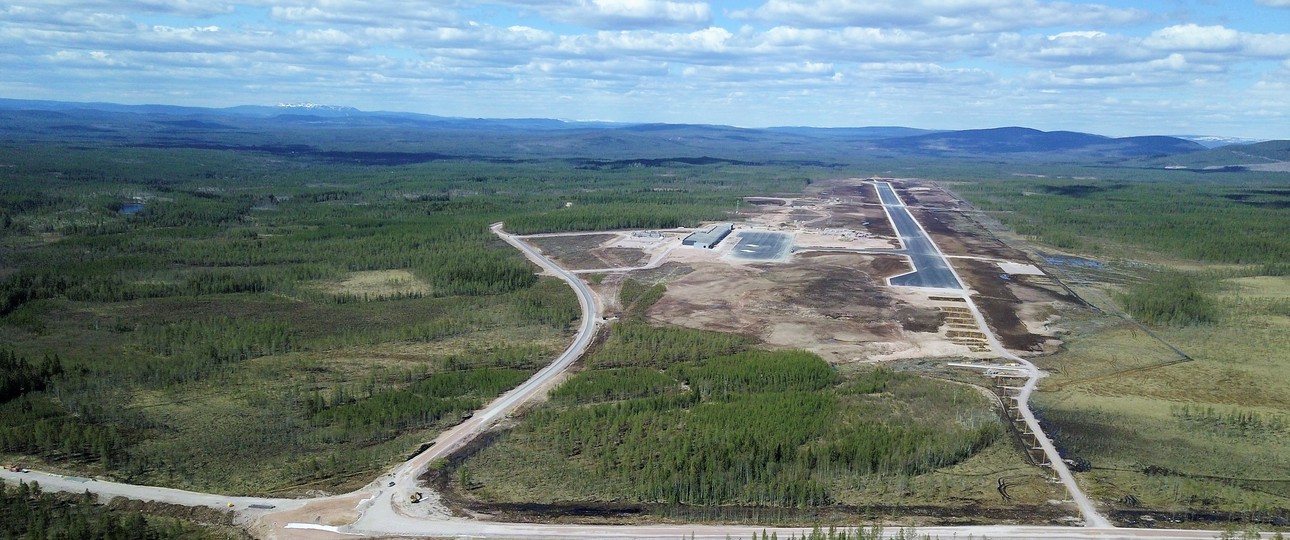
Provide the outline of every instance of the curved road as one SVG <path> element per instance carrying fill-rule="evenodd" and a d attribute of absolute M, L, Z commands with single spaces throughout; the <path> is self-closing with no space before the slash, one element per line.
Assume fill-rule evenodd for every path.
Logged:
<path fill-rule="evenodd" d="M 431 448 L 356 492 L 339 496 L 308 500 L 233 497 L 146 486 L 138 486 L 34 472 L 26 473 L 0 472 L 0 476 L 9 481 L 38 480 L 46 491 L 91 492 L 107 497 L 115 496 L 185 505 L 225 508 L 233 502 L 242 523 L 259 521 L 259 531 L 271 537 L 334 538 L 393 535 L 492 538 L 608 538 L 671 539 L 688 537 L 711 539 L 750 537 L 768 531 L 783 537 L 808 534 L 810 529 L 723 525 L 632 525 L 628 526 L 564 525 L 490 522 L 425 515 L 434 501 L 411 508 L 405 501 L 416 488 L 416 480 L 434 460 L 442 458 L 538 395 L 588 348 L 598 325 L 600 309 L 590 289 L 579 279 L 494 224 L 492 230 L 542 268 L 570 284 L 578 295 L 584 317 L 575 340 L 554 362 L 459 425 L 440 435 Z M 1141 539 L 1186 540 L 1217 537 L 1218 531 L 1112 528 L 1084 496 L 1045 435 L 1039 441 L 1085 517 L 1086 527 L 1032 526 L 922 527 L 915 532 L 935 538 L 976 536 L 997 538 L 1108 539 Z M 1025 421 L 1035 433 L 1043 435 L 1026 402 L 1041 373 L 1035 366 L 1003 349 L 969 296 L 967 304 L 995 350 L 1004 357 L 1024 365 L 1031 376 L 1018 398 Z M 313 515 L 313 507 L 326 516 L 351 507 L 360 514 L 351 524 L 332 528 L 309 523 L 289 523 L 290 519 Z M 888 529 L 887 537 L 906 534 L 898 529 Z M 273 510 L 248 508 L 252 505 L 275 505 Z"/>
<path fill-rule="evenodd" d="M 358 505 L 363 514 L 345 530 L 383 530 L 386 525 L 400 519 L 423 520 L 428 509 L 408 503 L 411 496 L 415 491 L 428 492 L 428 488 L 418 488 L 417 480 L 435 461 L 446 457 L 492 427 L 497 420 L 504 418 L 549 389 L 549 385 L 575 361 L 583 355 L 594 339 L 601 313 L 601 309 L 592 290 L 574 274 L 560 267 L 540 253 L 535 248 L 504 231 L 500 222 L 491 226 L 492 231 L 546 271 L 567 282 L 577 294 L 582 312 L 582 322 L 574 340 L 558 358 L 522 384 L 504 394 L 460 424 L 440 435 L 429 449 L 401 465 L 368 487 L 377 491 Z M 433 501 L 426 501 L 426 506 L 433 505 Z"/>

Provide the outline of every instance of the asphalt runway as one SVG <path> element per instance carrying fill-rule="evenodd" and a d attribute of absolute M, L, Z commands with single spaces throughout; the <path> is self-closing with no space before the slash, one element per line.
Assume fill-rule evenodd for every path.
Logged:
<path fill-rule="evenodd" d="M 889 183 L 881 182 L 875 184 L 885 210 L 891 219 L 905 249 L 895 252 L 909 256 L 915 269 L 910 273 L 889 278 L 889 284 L 900 286 L 957 289 L 963 288 L 944 257 L 917 223 Z"/>
<path fill-rule="evenodd" d="M 792 237 L 788 234 L 779 232 L 761 231 L 740 231 L 738 241 L 729 253 L 730 257 L 745 260 L 776 261 L 785 260 L 792 246 Z"/>

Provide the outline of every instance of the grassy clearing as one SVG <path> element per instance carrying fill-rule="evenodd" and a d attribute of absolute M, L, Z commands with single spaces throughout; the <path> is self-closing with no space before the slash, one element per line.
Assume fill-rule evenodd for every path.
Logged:
<path fill-rule="evenodd" d="M 432 290 L 429 285 L 419 279 L 409 270 L 378 270 L 374 271 L 353 272 L 341 280 L 320 282 L 317 287 L 323 293 L 335 296 L 344 296 L 374 300 L 404 297 L 417 297 L 431 294 Z"/>
<path fill-rule="evenodd" d="M 1118 509 L 1144 508 L 1181 515 L 1216 512 L 1235 520 L 1259 520 L 1271 515 L 1290 516 L 1290 433 L 1285 419 L 1290 416 L 1290 378 L 1286 371 L 1290 346 L 1290 317 L 1284 312 L 1290 281 L 1282 277 L 1227 278 L 1214 287 L 1215 322 L 1189 327 L 1165 327 L 1154 329 L 1160 337 L 1186 352 L 1194 361 L 1154 367 L 1178 356 L 1135 326 L 1115 319 L 1090 316 L 1078 323 L 1065 351 L 1038 363 L 1054 375 L 1045 379 L 1035 402 L 1065 453 L 1090 460 L 1094 469 L 1082 476 L 1092 495 Z"/>

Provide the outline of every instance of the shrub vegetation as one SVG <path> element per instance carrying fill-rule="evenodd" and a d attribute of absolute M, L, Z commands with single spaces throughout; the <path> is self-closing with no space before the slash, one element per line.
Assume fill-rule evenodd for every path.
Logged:
<path fill-rule="evenodd" d="M 869 475 L 908 477 L 963 461 L 996 440 L 1003 432 L 999 420 L 991 415 L 968 424 L 948 417 L 912 417 L 891 411 L 893 401 L 928 399 L 932 392 L 988 410 L 980 398 L 968 390 L 884 370 L 864 373 L 846 382 L 821 358 L 808 352 L 753 350 L 748 342 L 727 334 L 654 326 L 625 320 L 614 326 L 607 343 L 593 356 L 592 369 L 572 377 L 553 392 L 551 404 L 527 415 L 519 428 L 466 464 L 474 481 L 488 487 L 489 478 L 506 484 L 496 488 L 507 493 L 517 484 L 531 490 L 552 489 L 578 498 L 694 505 L 818 506 L 836 502 L 835 491 L 849 479 Z M 523 486 L 530 476 L 504 470 L 522 456 L 559 470 L 540 474 L 540 484 Z M 958 409 L 941 404 L 928 409 Z M 644 351 L 628 357 L 623 351 Z"/>

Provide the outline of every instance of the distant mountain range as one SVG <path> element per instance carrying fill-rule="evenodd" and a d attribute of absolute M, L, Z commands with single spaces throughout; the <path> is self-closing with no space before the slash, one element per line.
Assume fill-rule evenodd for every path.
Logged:
<path fill-rule="evenodd" d="M 953 131 L 884 139 L 874 143 L 878 148 L 947 157 L 967 157 L 978 155 L 1012 154 L 1019 155 L 1085 154 L 1091 157 L 1126 157 L 1168 155 L 1205 151 L 1205 147 L 1195 142 L 1169 136 L 1156 136 L 1113 138 L 1083 133 L 1064 131 L 1047 132 L 1021 127 L 1006 127 L 1002 128 Z"/>
<path fill-rule="evenodd" d="M 610 160 L 635 159 L 707 159 L 792 162 L 823 165 L 848 161 L 848 156 L 1120 162 L 1145 160 L 1157 166 L 1230 164 L 1253 153 L 1236 150 L 1249 140 L 1201 136 L 1156 136 L 1115 138 L 1068 131 L 1047 132 L 1023 127 L 963 130 L 926 130 L 895 126 L 839 128 L 787 127 L 752 129 L 715 125 L 578 122 L 550 119 L 490 119 L 445 117 L 403 112 L 369 112 L 347 107 L 307 103 L 217 108 L 0 99 L 0 138 L 52 139 L 109 138 L 127 145 L 265 149 L 282 148 L 306 149 L 321 155 L 343 154 L 353 149 L 401 156 L 395 163 L 482 156 L 497 159 L 565 158 Z M 1259 162 L 1279 161 L 1274 155 L 1256 155 Z"/>

